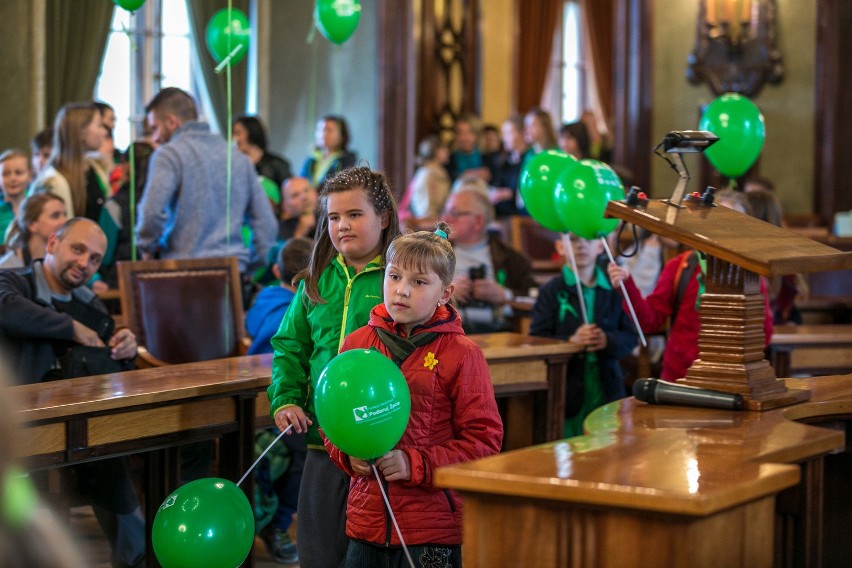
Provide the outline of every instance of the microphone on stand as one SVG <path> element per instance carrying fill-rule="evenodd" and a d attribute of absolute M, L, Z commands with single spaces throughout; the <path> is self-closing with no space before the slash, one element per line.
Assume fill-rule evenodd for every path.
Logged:
<path fill-rule="evenodd" d="M 717 391 L 690 386 L 676 384 L 656 379 L 637 379 L 633 384 L 632 390 L 634 398 L 647 403 L 681 405 L 734 410 L 740 410 L 744 408 L 744 400 L 741 394 Z"/>

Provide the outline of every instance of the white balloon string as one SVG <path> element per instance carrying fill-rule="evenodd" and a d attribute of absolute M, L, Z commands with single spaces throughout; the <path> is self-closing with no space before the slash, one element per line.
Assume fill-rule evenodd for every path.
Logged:
<path fill-rule="evenodd" d="M 261 454 L 252 465 L 245 473 L 236 485 L 240 486 L 241 484 L 271 448 L 276 443 L 280 440 L 282 436 L 288 432 L 293 426 L 293 424 L 291 424 L 281 432 L 269 445 Z"/>
<path fill-rule="evenodd" d="M 379 487 L 399 539 L 407 559 L 411 568 L 416 568 L 411 557 L 396 519 L 391 507 L 381 479 L 374 463 L 371 461 L 371 466 L 375 475 Z"/>
<path fill-rule="evenodd" d="M 578 271 L 572 245 L 570 233 L 563 233 L 562 238 L 563 246 L 569 259 L 570 265 L 575 277 L 575 283 L 583 321 L 585 324 L 589 324 L 588 314 L 582 289 L 582 285 Z"/>
<path fill-rule="evenodd" d="M 647 347 L 647 342 L 639 322 L 633 306 L 623 281 L 619 282 L 621 291 L 626 302 L 632 319 L 643 347 Z M 601 240 L 610 262 L 615 264 L 615 260 L 605 236 L 600 236 Z"/>

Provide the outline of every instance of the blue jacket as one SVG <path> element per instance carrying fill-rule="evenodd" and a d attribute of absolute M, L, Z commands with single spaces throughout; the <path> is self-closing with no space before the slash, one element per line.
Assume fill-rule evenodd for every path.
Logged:
<path fill-rule="evenodd" d="M 629 354 L 637 344 L 637 335 L 630 318 L 622 308 L 622 299 L 619 291 L 598 286 L 595 291 L 595 306 L 586 308 L 593 311 L 593 322 L 603 330 L 607 337 L 607 347 L 597 352 L 601 385 L 607 403 L 627 396 L 619 360 Z M 565 276 L 561 275 L 552 279 L 540 288 L 532 314 L 530 335 L 568 339 L 583 322 L 576 287 L 566 285 Z M 567 373 L 569 378 L 583 378 L 585 353 L 572 356 Z M 572 385 L 578 386 L 578 381 L 568 381 L 570 403 Z M 566 417 L 572 416 L 567 403 Z"/>
<path fill-rule="evenodd" d="M 294 296 L 293 292 L 280 286 L 268 286 L 261 290 L 257 296 L 253 305 L 246 314 L 246 332 L 254 339 L 248 351 L 249 355 L 273 352 L 270 341 L 278 330 L 285 314 Z"/>
<path fill-rule="evenodd" d="M 241 273 L 264 263 L 277 234 L 277 222 L 253 166 L 247 157 L 235 149 L 231 150 L 231 173 L 230 206 L 227 197 L 227 144 L 221 136 L 211 133 L 208 124 L 190 121 L 179 126 L 168 143 L 158 148 L 151 156 L 146 187 L 139 203 L 139 217 L 136 225 L 137 243 L 141 250 L 151 253 L 159 253 L 160 258 L 197 258 L 234 256 L 238 258 Z M 243 244 L 242 228 L 245 223 L 252 229 L 252 251 Z"/>

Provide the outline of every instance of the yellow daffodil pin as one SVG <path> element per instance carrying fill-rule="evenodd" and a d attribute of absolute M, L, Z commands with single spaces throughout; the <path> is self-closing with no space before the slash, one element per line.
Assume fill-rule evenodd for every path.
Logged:
<path fill-rule="evenodd" d="M 423 366 L 428 368 L 431 372 L 434 368 L 439 362 L 435 357 L 434 353 L 428 352 L 427 356 L 425 357 Z"/>

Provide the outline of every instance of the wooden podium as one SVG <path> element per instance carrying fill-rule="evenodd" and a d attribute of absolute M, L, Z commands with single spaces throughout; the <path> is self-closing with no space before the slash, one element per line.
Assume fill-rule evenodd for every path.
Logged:
<path fill-rule="evenodd" d="M 808 400 L 811 394 L 805 389 L 790 389 L 776 377 L 773 368 L 764 356 L 764 301 L 760 291 L 760 276 L 772 277 L 793 274 L 852 268 L 852 253 L 843 252 L 728 208 L 684 201 L 682 207 L 660 200 L 648 202 L 646 207 L 632 207 L 623 202 L 610 201 L 605 216 L 616 217 L 683 244 L 706 255 L 705 293 L 701 298 L 700 311 L 699 357 L 679 382 L 698 387 L 742 394 L 749 410 L 763 410 Z"/>

